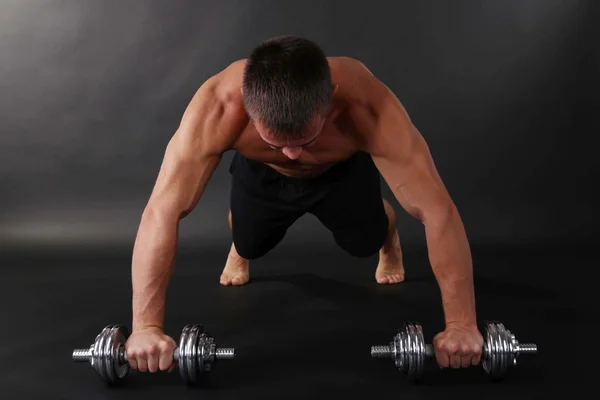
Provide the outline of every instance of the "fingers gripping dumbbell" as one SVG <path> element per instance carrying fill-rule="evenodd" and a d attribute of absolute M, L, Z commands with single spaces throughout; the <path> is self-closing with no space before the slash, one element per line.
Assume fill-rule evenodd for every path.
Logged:
<path fill-rule="evenodd" d="M 392 342 L 385 346 L 372 346 L 371 351 L 372 358 L 382 358 L 393 359 L 397 368 L 402 372 L 408 375 L 409 379 L 414 380 L 422 377 L 425 361 L 435 356 L 434 346 L 430 344 L 425 344 L 422 327 L 418 322 L 405 322 L 403 328 L 394 337 Z M 499 322 L 485 322 L 484 345 L 482 351 L 482 365 L 485 372 L 494 380 L 500 379 L 505 376 L 510 366 L 516 365 L 518 356 L 522 354 L 533 355 L 537 354 L 537 346 L 533 344 L 520 344 L 514 335 Z"/>
<path fill-rule="evenodd" d="M 218 359 L 234 359 L 236 350 L 232 348 L 218 348 L 210 334 L 205 332 L 202 325 L 186 325 L 181 333 L 179 345 L 175 350 L 173 356 L 174 361 L 177 362 L 181 377 L 186 383 L 192 385 L 198 382 L 200 378 L 210 372 Z M 75 362 L 88 362 L 104 382 L 112 384 L 122 381 L 129 373 L 129 365 L 125 348 L 125 344 L 129 335 L 128 329 L 121 325 L 108 325 L 97 335 L 93 344 L 87 349 L 77 349 L 73 351 L 72 357 Z"/>

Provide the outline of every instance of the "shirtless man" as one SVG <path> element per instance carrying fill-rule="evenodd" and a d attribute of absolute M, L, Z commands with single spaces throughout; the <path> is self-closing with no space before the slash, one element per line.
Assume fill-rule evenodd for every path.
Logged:
<path fill-rule="evenodd" d="M 345 250 L 357 257 L 380 255 L 375 277 L 380 284 L 399 283 L 405 278 L 393 207 L 380 196 L 380 173 L 402 207 L 425 226 L 429 259 L 441 291 L 446 327 L 434 339 L 437 361 L 441 367 L 461 368 L 479 363 L 484 339 L 477 328 L 470 248 L 460 216 L 437 172 L 425 141 L 394 94 L 359 61 L 345 57 L 326 57 L 316 44 L 303 38 L 287 36 L 267 40 L 254 49 L 248 59 L 237 61 L 206 81 L 195 94 L 167 148 L 155 186 L 142 216 L 132 257 L 133 315 L 132 333 L 126 344 L 130 367 L 143 371 L 171 370 L 174 366 L 172 355 L 177 342 L 163 333 L 166 291 L 175 259 L 179 221 L 193 210 L 224 153 L 230 149 L 236 152 L 231 166 L 232 186 L 229 220 L 233 241 L 221 279 L 222 285 L 242 285 L 249 280 L 249 260 L 261 257 L 279 243 L 292 223 L 305 213 L 312 213 L 331 231 L 336 242 Z"/>

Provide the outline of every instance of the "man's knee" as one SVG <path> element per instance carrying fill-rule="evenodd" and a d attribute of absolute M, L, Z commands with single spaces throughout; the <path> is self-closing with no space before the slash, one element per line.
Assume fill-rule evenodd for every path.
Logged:
<path fill-rule="evenodd" d="M 376 242 L 372 240 L 366 241 L 346 241 L 336 240 L 337 244 L 345 251 L 349 254 L 354 257 L 363 258 L 369 257 L 377 253 L 383 246 L 384 241 Z"/>
<path fill-rule="evenodd" d="M 353 256 L 363 258 L 372 256 L 380 250 L 384 245 L 389 235 L 391 226 L 395 226 L 395 215 L 392 206 L 384 198 L 383 202 L 385 211 L 381 210 L 373 214 L 371 219 L 367 221 L 363 221 L 348 229 L 344 229 L 334 233 L 334 237 L 337 244 L 348 253 Z"/>
<path fill-rule="evenodd" d="M 252 260 L 257 259 L 267 254 L 270 249 L 265 246 L 261 246 L 250 243 L 244 241 L 234 240 L 234 244 L 237 252 L 241 257 L 248 260 Z"/>
<path fill-rule="evenodd" d="M 281 241 L 281 237 L 273 235 L 274 236 L 260 238 L 251 232 L 246 232 L 242 234 L 234 230 L 233 238 L 233 242 L 236 248 L 237 253 L 243 258 L 249 260 L 257 259 L 264 256 L 276 246 Z"/>
<path fill-rule="evenodd" d="M 236 250 L 239 255 L 243 258 L 247 260 L 255 260 L 264 256 L 269 251 L 267 250 L 255 248 L 246 248 L 242 246 L 238 246 L 236 243 Z"/>
<path fill-rule="evenodd" d="M 382 224 L 378 229 L 373 230 L 357 231 L 354 235 L 337 236 L 335 238 L 336 243 L 345 251 L 352 256 L 360 258 L 366 258 L 378 253 L 386 241 L 388 232 L 387 225 Z"/>

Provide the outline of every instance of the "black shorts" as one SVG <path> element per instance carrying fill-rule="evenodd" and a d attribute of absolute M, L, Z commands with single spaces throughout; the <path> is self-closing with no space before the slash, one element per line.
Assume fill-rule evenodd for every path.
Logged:
<path fill-rule="evenodd" d="M 350 254 L 357 257 L 368 257 L 378 252 L 386 240 L 389 224 L 383 203 L 381 189 L 380 174 L 369 154 L 362 152 L 356 153 L 349 159 L 335 165 L 319 177 L 306 179 L 292 178 L 281 174 L 263 163 L 251 160 L 236 152 L 229 170 L 232 176 L 231 195 L 231 209 L 233 241 L 239 255 L 247 259 L 256 259 L 266 254 L 283 239 L 288 229 L 295 221 L 306 213 L 314 214 L 331 232 L 337 244 Z"/>

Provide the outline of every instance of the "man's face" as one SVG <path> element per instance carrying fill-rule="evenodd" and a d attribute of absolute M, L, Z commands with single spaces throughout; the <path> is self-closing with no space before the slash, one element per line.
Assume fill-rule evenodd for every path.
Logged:
<path fill-rule="evenodd" d="M 317 140 L 323 129 L 326 119 L 320 116 L 319 116 L 314 119 L 300 138 L 296 139 L 278 139 L 277 136 L 265 129 L 260 123 L 256 122 L 254 124 L 261 138 L 274 150 L 280 151 L 290 159 L 296 161 L 304 149 L 309 147 Z"/>

